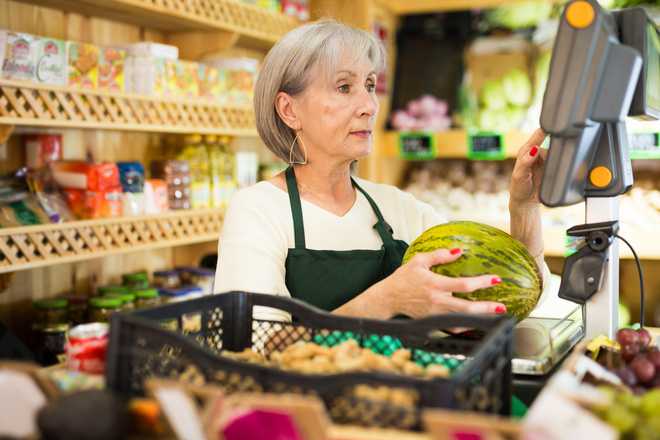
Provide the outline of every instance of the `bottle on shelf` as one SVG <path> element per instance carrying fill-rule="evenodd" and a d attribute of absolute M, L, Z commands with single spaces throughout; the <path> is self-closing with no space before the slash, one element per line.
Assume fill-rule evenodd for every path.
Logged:
<path fill-rule="evenodd" d="M 221 166 L 222 172 L 221 183 L 223 188 L 222 193 L 223 206 L 225 206 L 229 201 L 238 188 L 236 162 L 236 156 L 230 144 L 231 138 L 227 136 L 220 136 L 218 140 L 221 153 Z"/>
<path fill-rule="evenodd" d="M 191 178 L 190 185 L 190 200 L 192 209 L 199 209 L 211 207 L 211 185 L 209 173 L 209 161 L 206 148 L 202 141 L 201 135 L 187 135 L 184 139 L 184 144 L 178 156 L 178 160 L 187 160 L 190 166 L 190 174 Z"/>
<path fill-rule="evenodd" d="M 222 150 L 218 142 L 217 136 L 213 135 L 206 135 L 203 140 L 207 151 L 209 168 L 209 175 L 211 188 L 210 205 L 212 207 L 219 207 L 223 206 L 223 192 L 222 177 L 223 175 Z"/>

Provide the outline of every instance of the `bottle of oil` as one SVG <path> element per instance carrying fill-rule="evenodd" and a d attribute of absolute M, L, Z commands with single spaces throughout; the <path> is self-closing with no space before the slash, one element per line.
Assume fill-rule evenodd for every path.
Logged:
<path fill-rule="evenodd" d="M 189 162 L 191 179 L 190 186 L 190 200 L 192 209 L 200 209 L 210 207 L 211 199 L 211 187 L 209 171 L 209 162 L 206 148 L 202 141 L 201 135 L 185 135 L 183 147 L 178 156 L 178 160 L 186 160 Z"/>
<path fill-rule="evenodd" d="M 223 178 L 223 156 L 222 149 L 218 142 L 217 136 L 213 135 L 204 136 L 204 143 L 208 156 L 210 185 L 210 207 L 222 207 L 224 202 L 223 193 L 223 186 L 222 182 Z"/>
<path fill-rule="evenodd" d="M 222 199 L 225 206 L 229 201 L 238 188 L 236 172 L 236 157 L 231 147 L 230 143 L 231 139 L 227 136 L 220 136 L 218 142 L 221 150 L 222 160 L 221 159 L 222 167 L 222 175 L 221 180 L 223 189 L 222 192 Z"/>

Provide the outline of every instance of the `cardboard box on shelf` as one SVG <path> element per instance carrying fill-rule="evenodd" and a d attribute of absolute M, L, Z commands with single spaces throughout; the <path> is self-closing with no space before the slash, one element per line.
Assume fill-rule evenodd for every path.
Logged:
<path fill-rule="evenodd" d="M 68 80 L 66 42 L 62 40 L 41 37 L 38 40 L 34 74 L 31 79 L 34 82 L 59 85 L 67 85 Z"/>
<path fill-rule="evenodd" d="M 99 50 L 98 71 L 98 86 L 99 90 L 115 91 L 120 92 L 124 91 L 124 69 L 126 54 L 124 50 L 111 48 L 102 48 Z"/>
<path fill-rule="evenodd" d="M 9 79 L 27 81 L 31 81 L 35 70 L 36 57 L 38 49 L 38 38 L 30 34 L 13 32 L 6 32 L 5 37 L 5 44 L 4 59 L 2 65 L 2 78 Z"/>
<path fill-rule="evenodd" d="M 95 45 L 76 42 L 71 41 L 67 41 L 68 77 L 68 84 L 75 87 L 87 89 L 96 89 L 98 85 L 98 64 L 99 48 Z"/>

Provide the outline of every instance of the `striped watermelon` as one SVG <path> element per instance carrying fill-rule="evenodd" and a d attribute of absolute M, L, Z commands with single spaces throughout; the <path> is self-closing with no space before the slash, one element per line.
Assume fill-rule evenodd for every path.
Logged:
<path fill-rule="evenodd" d="M 416 253 L 427 253 L 439 248 L 451 249 L 461 247 L 464 254 L 457 260 L 451 263 L 438 265 L 431 268 L 436 273 L 453 277 L 489 274 L 498 275 L 503 281 L 498 285 L 468 293 L 453 292 L 453 296 L 473 300 L 489 300 L 501 302 L 506 306 L 508 314 L 515 316 L 519 321 L 528 316 L 537 304 L 541 293 L 542 286 L 538 268 L 532 256 L 525 246 L 506 232 L 486 224 L 468 221 L 451 221 L 428 229 L 410 245 L 403 258 L 403 263 L 407 263 Z"/>

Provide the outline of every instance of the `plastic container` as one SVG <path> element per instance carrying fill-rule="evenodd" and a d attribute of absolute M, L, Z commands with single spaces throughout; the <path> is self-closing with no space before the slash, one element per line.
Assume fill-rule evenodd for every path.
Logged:
<path fill-rule="evenodd" d="M 43 298 L 34 301 L 35 322 L 41 324 L 67 324 L 69 320 L 68 309 L 68 300 L 61 298 Z"/>
<path fill-rule="evenodd" d="M 288 298 L 240 292 L 213 295 L 112 316 L 106 373 L 106 387 L 125 396 L 143 395 L 143 379 L 154 376 L 175 379 L 185 372 L 195 372 L 196 378 L 222 387 L 225 391 L 314 393 L 323 399 L 334 422 L 416 429 L 420 427 L 420 415 L 423 408 L 448 408 L 510 415 L 512 382 L 511 366 L 515 318 L 498 314 L 449 314 L 414 320 L 383 321 L 336 316 Z M 452 375 L 448 378 L 425 379 L 382 373 L 364 372 L 327 375 L 308 375 L 230 359 L 219 354 L 224 351 L 240 352 L 247 348 L 259 352 L 268 342 L 274 350 L 280 350 L 302 338 L 308 338 L 322 345 L 335 346 L 350 336 L 357 344 L 386 354 L 391 353 L 393 342 L 410 351 L 414 361 L 423 365 L 435 363 L 438 357 L 452 361 Z M 354 387 L 359 384 L 392 390 L 402 389 L 416 395 L 413 407 L 374 401 L 356 394 Z M 290 313 L 295 319 L 290 323 L 252 319 L 254 306 L 272 307 Z M 473 329 L 469 336 L 440 333 L 437 329 L 467 327 Z M 198 331 L 184 330 L 184 325 L 197 316 L 202 317 Z M 285 337 L 272 337 L 286 328 L 291 332 Z"/>
<path fill-rule="evenodd" d="M 121 312 L 122 300 L 117 298 L 99 297 L 95 297 L 90 299 L 88 303 L 89 307 L 88 312 L 88 317 L 90 322 L 109 322 L 111 314 Z"/>

